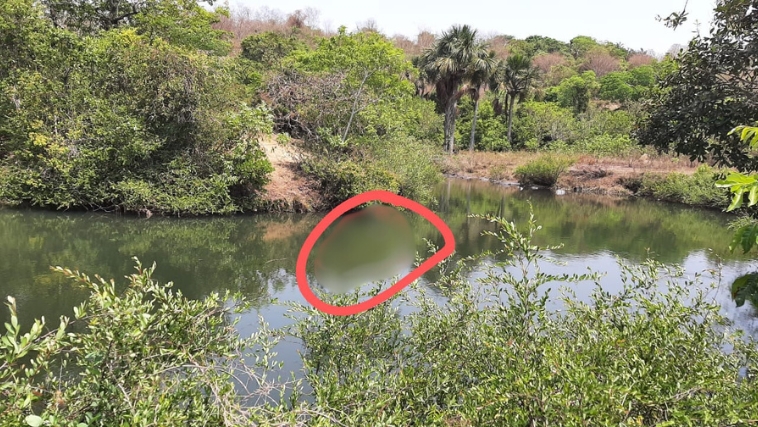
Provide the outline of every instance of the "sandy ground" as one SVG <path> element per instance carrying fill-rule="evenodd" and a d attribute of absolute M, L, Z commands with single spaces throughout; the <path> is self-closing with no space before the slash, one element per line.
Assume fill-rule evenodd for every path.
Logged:
<path fill-rule="evenodd" d="M 265 187 L 264 200 L 270 204 L 269 210 L 285 212 L 305 212 L 320 209 L 321 201 L 313 182 L 303 176 L 298 167 L 300 153 L 297 147 L 297 141 L 292 141 L 285 144 L 279 144 L 273 136 L 262 139 L 260 145 L 266 154 L 274 169 L 270 177 L 270 181 Z"/>
<path fill-rule="evenodd" d="M 631 194 L 620 184 L 624 179 L 636 177 L 646 174 L 656 174 L 665 175 L 673 172 L 691 174 L 695 172 L 699 164 L 688 159 L 662 155 L 662 156 L 643 154 L 623 158 L 607 157 L 600 158 L 588 155 L 579 156 L 575 164 L 559 179 L 557 187 L 567 189 L 606 194 Z M 506 184 L 515 184 L 514 170 L 519 166 L 542 155 L 538 153 L 518 152 L 494 153 L 464 152 L 445 159 L 444 166 L 446 174 L 467 179 L 486 179 Z"/>
<path fill-rule="evenodd" d="M 623 180 L 640 176 L 644 174 L 657 174 L 664 175 L 674 172 L 692 175 L 700 164 L 687 160 L 689 159 L 663 155 L 638 154 L 625 157 L 599 157 L 584 155 L 576 157 L 576 161 L 558 181 L 557 187 L 569 190 L 614 195 L 623 195 L 632 194 L 621 184 Z M 270 182 L 266 185 L 264 198 L 268 211 L 279 212 L 306 212 L 320 210 L 324 206 L 314 183 L 302 174 L 299 167 L 301 153 L 296 140 L 286 143 L 278 143 L 274 135 L 262 140 L 260 144 L 274 168 Z M 541 153 L 519 152 L 495 153 L 491 152 L 461 152 L 451 157 L 445 156 L 443 163 L 443 171 L 449 176 L 471 179 L 484 179 L 503 184 L 517 184 L 513 172 L 519 166 L 544 154 Z"/>

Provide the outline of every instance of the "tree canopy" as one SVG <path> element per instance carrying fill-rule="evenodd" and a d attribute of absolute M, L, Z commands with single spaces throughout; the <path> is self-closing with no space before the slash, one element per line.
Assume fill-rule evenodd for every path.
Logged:
<path fill-rule="evenodd" d="M 677 69 L 662 80 L 662 90 L 658 91 L 650 104 L 649 116 L 641 122 L 637 136 L 642 144 L 653 146 L 662 151 L 674 151 L 704 162 L 711 155 L 719 164 L 747 171 L 758 171 L 758 159 L 750 155 L 737 136 L 729 134 L 730 130 L 738 125 L 749 124 L 758 119 L 758 76 L 755 71 L 755 61 L 758 56 L 758 2 L 754 0 L 721 0 L 716 8 L 712 28 L 709 34 L 693 38 L 688 47 L 677 59 Z"/>

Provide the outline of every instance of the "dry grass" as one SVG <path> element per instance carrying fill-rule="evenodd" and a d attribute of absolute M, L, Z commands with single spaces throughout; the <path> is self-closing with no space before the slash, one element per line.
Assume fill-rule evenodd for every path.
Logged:
<path fill-rule="evenodd" d="M 645 154 L 625 157 L 600 157 L 589 155 L 579 155 L 577 160 L 558 181 L 558 187 L 583 189 L 583 191 L 593 191 L 609 193 L 621 193 L 628 192 L 619 183 L 620 179 L 638 176 L 644 173 L 650 173 L 663 175 L 674 172 L 693 174 L 700 164 L 687 159 L 664 155 Z M 513 172 L 516 168 L 545 154 L 543 153 L 519 151 L 502 153 L 488 152 L 464 152 L 444 158 L 443 170 L 446 174 L 469 179 L 482 178 L 495 181 L 516 182 Z"/>
<path fill-rule="evenodd" d="M 543 155 L 539 153 L 522 151 L 497 153 L 498 152 L 473 152 L 475 153 L 464 152 L 444 158 L 443 171 L 447 174 L 465 178 L 483 178 L 501 181 L 515 181 L 513 171 L 518 167 Z"/>

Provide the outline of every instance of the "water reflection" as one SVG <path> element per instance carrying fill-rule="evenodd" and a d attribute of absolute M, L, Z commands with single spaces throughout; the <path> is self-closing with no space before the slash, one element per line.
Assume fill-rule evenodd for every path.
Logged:
<path fill-rule="evenodd" d="M 315 273 L 318 283 L 331 292 L 344 293 L 366 284 L 384 281 L 407 270 L 412 266 L 415 256 L 415 244 L 409 222 L 403 214 L 393 207 L 376 204 L 344 216 L 337 221 L 334 227 L 321 238 L 321 243 L 315 249 Z"/>
<path fill-rule="evenodd" d="M 85 292 L 48 269 L 52 265 L 60 265 L 124 282 L 123 276 L 133 272 L 132 256 L 137 256 L 147 265 L 157 261 L 156 280 L 175 282 L 185 295 L 196 298 L 228 289 L 245 293 L 273 326 L 284 325 L 283 309 L 268 305 L 269 298 L 302 301 L 294 276 L 297 255 L 305 239 L 322 216 L 316 215 L 260 215 L 229 218 L 177 219 L 152 218 L 148 220 L 101 214 L 64 213 L 33 210 L 0 210 L 0 296 L 12 295 L 17 298 L 21 320 L 27 326 L 35 316 L 53 319 L 62 314 L 71 315 L 73 306 L 84 300 Z M 725 284 L 752 270 L 749 256 L 728 253 L 727 246 L 732 234 L 726 227 L 729 217 L 721 213 L 654 202 L 572 194 L 556 196 L 546 192 L 523 192 L 482 182 L 450 180 L 438 189 L 439 215 L 450 227 L 456 238 L 456 258 L 499 248 L 496 239 L 481 237 L 482 230 L 493 230 L 492 225 L 480 220 L 469 218 L 467 214 L 498 214 L 521 225 L 528 219 L 530 200 L 537 221 L 543 228 L 535 237 L 535 243 L 542 245 L 564 244 L 554 255 L 574 269 L 585 272 L 587 266 L 613 274 L 616 255 L 633 263 L 643 260 L 650 254 L 661 262 L 685 264 L 694 272 L 714 267 L 722 259 L 725 266 Z M 442 236 L 431 224 L 416 214 L 408 213 L 406 217 L 417 249 L 425 251 L 424 238 L 430 239 L 440 247 L 444 244 Z M 731 299 L 731 288 L 723 291 L 725 309 L 737 312 L 738 308 Z M 381 230 L 355 234 L 354 241 L 382 234 Z M 352 254 L 352 243 L 345 243 L 351 250 L 334 250 L 338 254 Z M 603 285 L 613 292 L 615 284 L 610 280 Z M 432 282 L 437 273 L 433 270 L 425 277 Z M 0 320 L 7 320 L 7 310 L 1 310 Z M 371 260 L 371 251 L 359 255 Z M 747 312 L 750 304 L 745 304 L 740 313 Z M 346 266 L 357 264 L 345 261 Z"/>

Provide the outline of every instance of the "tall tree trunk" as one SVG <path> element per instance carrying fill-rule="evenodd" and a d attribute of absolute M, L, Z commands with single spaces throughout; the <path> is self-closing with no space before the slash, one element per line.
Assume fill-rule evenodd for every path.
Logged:
<path fill-rule="evenodd" d="M 513 149 L 512 128 L 512 119 L 515 102 L 515 95 L 508 95 L 510 96 L 508 109 L 507 132 L 508 141 Z"/>
<path fill-rule="evenodd" d="M 451 98 L 448 102 L 446 106 L 445 113 L 445 133 L 446 147 L 450 154 L 453 154 L 454 144 L 455 122 L 455 114 L 457 105 L 457 101 L 455 98 Z"/>
<path fill-rule="evenodd" d="M 469 151 L 472 152 L 474 151 L 475 137 L 476 128 L 478 111 L 479 105 L 479 97 L 477 96 L 475 100 L 471 132 L 470 136 Z"/>

